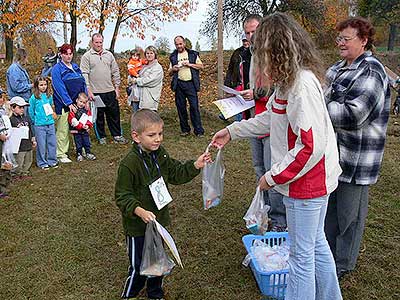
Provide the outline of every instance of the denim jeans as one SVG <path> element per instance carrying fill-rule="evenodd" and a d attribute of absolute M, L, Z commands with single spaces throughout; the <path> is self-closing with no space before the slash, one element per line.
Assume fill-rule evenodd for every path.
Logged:
<path fill-rule="evenodd" d="M 36 162 L 38 167 L 53 166 L 57 164 L 57 157 L 56 152 L 57 146 L 57 142 L 54 124 L 49 125 L 35 126 L 35 136 L 37 144 L 36 155 Z"/>
<path fill-rule="evenodd" d="M 251 143 L 253 166 L 255 170 L 257 181 L 271 168 L 271 161 L 270 138 L 268 137 L 261 138 L 252 138 Z M 283 202 L 283 196 L 279 193 L 272 189 L 267 192 L 269 193 L 264 193 L 264 202 L 270 206 L 269 217 L 271 218 L 272 226 L 276 226 L 286 228 L 286 213 L 285 208 Z"/>
<path fill-rule="evenodd" d="M 132 101 L 131 103 L 132 109 L 132 113 L 133 113 L 139 110 L 139 102 Z"/>
<path fill-rule="evenodd" d="M 328 200 L 328 196 L 310 199 L 295 199 L 284 196 L 283 200 L 286 207 L 287 214 L 288 230 L 290 242 L 289 267 L 289 276 L 285 300 L 337 300 L 342 299 L 341 293 L 336 273 L 335 263 L 324 233 L 324 221 L 326 213 Z"/>

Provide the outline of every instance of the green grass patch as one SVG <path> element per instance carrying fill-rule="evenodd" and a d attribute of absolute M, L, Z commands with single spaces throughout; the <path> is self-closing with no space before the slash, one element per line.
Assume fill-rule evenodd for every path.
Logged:
<path fill-rule="evenodd" d="M 127 259 L 119 211 L 115 205 L 113 195 L 116 172 L 119 162 L 129 150 L 131 145 L 108 144 L 102 147 L 93 141 L 93 151 L 98 157 L 97 161 L 68 164 L 47 172 L 32 168 L 33 178 L 11 185 L 11 198 L 0 201 L 0 299 L 32 300 L 53 299 L 73 300 L 92 299 L 119 299 L 127 271 Z M 250 270 L 240 265 L 246 253 L 240 238 L 247 233 L 242 218 L 249 205 L 255 191 L 255 177 L 251 162 L 250 148 L 248 141 L 234 141 L 224 151 L 226 169 L 225 194 L 220 206 L 206 211 L 202 209 L 201 176 L 182 186 L 171 186 L 170 191 L 174 199 L 171 206 L 172 222 L 169 230 L 175 239 L 183 261 L 184 269 L 175 268 L 172 274 L 165 279 L 166 300 L 195 300 L 262 299 Z M 361 254 L 356 271 L 345 278 L 341 283 L 344 300 L 374 299 L 400 299 L 400 265 L 399 254 L 400 237 L 398 232 L 400 210 L 399 197 L 400 161 L 399 154 L 400 138 L 392 135 L 388 138 L 381 178 L 370 190 L 370 210 Z M 214 133 L 226 124 L 217 118 L 216 110 L 202 111 L 207 136 L 202 138 L 179 136 L 179 123 L 175 109 L 165 108 L 160 112 L 165 122 L 165 146 L 173 157 L 183 160 L 194 158 L 203 152 Z M 129 132 L 127 113 L 124 117 L 124 133 Z M 392 123 L 391 132 L 398 132 L 398 127 Z"/>

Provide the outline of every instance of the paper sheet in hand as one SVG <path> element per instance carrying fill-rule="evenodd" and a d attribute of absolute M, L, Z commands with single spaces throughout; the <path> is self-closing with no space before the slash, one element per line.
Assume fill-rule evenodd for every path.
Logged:
<path fill-rule="evenodd" d="M 155 221 L 157 228 L 157 229 L 164 241 L 166 243 L 178 264 L 182 268 L 183 268 L 183 264 L 182 263 L 176 246 L 174 241 L 172 237 L 166 229 L 160 224 L 156 221 Z"/>
<path fill-rule="evenodd" d="M 219 109 L 225 118 L 227 119 L 235 115 L 253 107 L 254 107 L 255 103 L 254 100 L 247 101 L 242 98 L 243 97 L 239 97 L 235 97 L 227 98 L 218 100 L 213 102 Z"/>
<path fill-rule="evenodd" d="M 94 99 L 93 97 L 95 105 L 97 108 L 106 107 L 100 96 L 94 96 Z"/>
<path fill-rule="evenodd" d="M 226 92 L 227 93 L 235 95 L 239 95 L 240 97 L 240 91 L 238 91 L 224 85 L 219 85 L 219 88 Z"/>
<path fill-rule="evenodd" d="M 20 144 L 22 139 L 29 139 L 29 127 L 25 126 L 23 126 L 18 128 L 14 127 L 11 128 L 11 133 L 9 139 L 9 141 L 12 146 L 12 150 L 14 154 L 18 153 L 19 151 Z"/>

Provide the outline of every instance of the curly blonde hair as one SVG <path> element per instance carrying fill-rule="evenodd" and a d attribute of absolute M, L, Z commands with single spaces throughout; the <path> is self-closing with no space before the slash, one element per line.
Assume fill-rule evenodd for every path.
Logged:
<path fill-rule="evenodd" d="M 322 63 L 315 45 L 309 35 L 290 15 L 283 13 L 275 13 L 265 17 L 259 25 L 255 34 L 254 49 L 254 64 L 257 67 L 253 68 L 254 76 L 261 76 L 261 82 L 265 82 L 267 86 L 274 84 L 278 85 L 281 90 L 285 92 L 293 86 L 297 75 L 300 70 L 304 69 L 312 71 L 321 82 L 324 80 L 324 72 Z"/>

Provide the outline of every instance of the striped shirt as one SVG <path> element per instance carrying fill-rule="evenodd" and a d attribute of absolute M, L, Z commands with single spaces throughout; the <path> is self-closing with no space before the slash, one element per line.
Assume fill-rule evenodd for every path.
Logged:
<path fill-rule="evenodd" d="M 340 61 L 330 67 L 326 74 L 326 79 L 325 99 L 330 117 L 336 133 L 339 152 L 340 164 L 343 171 L 338 181 L 363 185 L 367 185 L 376 183 L 383 156 L 388 118 L 390 109 L 390 97 L 389 80 L 382 64 L 374 57 L 370 51 L 366 51 L 353 62 L 350 66 L 346 66 L 346 61 Z"/>

